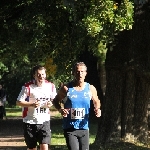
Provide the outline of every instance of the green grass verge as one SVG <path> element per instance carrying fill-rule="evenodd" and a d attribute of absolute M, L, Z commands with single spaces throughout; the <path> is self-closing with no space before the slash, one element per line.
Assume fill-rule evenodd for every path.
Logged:
<path fill-rule="evenodd" d="M 6 108 L 6 111 L 7 117 L 21 117 L 22 115 L 22 108 L 18 107 L 16 108 Z"/>

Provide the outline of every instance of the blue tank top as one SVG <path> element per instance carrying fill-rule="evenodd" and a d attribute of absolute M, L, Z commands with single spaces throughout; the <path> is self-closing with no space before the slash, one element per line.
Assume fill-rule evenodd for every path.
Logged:
<path fill-rule="evenodd" d="M 72 128 L 77 129 L 89 129 L 88 121 L 89 117 L 90 101 L 91 99 L 90 84 L 85 82 L 85 86 L 83 90 L 81 91 L 76 91 L 72 85 L 72 82 L 70 82 L 68 86 L 68 89 L 66 101 L 64 103 L 64 107 L 65 109 L 69 109 L 69 115 L 68 113 L 67 117 L 63 117 L 63 128 L 66 129 Z"/>

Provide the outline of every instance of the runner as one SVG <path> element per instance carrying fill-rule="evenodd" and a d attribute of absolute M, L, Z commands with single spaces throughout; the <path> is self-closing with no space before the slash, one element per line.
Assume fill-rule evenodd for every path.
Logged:
<path fill-rule="evenodd" d="M 97 92 L 96 88 L 88 83 L 84 81 L 87 74 L 87 69 L 86 65 L 82 62 L 77 62 L 79 63 L 76 63 L 73 69 L 74 80 L 68 83 L 69 84 L 64 84 L 59 90 L 57 95 L 53 101 L 54 106 L 55 106 L 63 116 L 63 122 L 64 136 L 66 140 L 67 146 L 69 150 L 89 150 L 89 126 L 88 124 L 89 120 L 89 116 L 90 100 L 92 99 L 94 104 L 96 117 L 100 117 L 101 115 L 100 104 L 100 100 L 98 99 Z M 65 108 L 61 108 L 61 104 L 60 103 L 63 99 L 64 107 Z"/>
<path fill-rule="evenodd" d="M 23 114 L 24 130 L 24 134 L 25 140 L 28 150 L 36 150 L 37 144 L 38 141 L 40 145 L 40 150 L 48 150 L 48 146 L 50 143 L 51 134 L 50 127 L 50 111 L 49 109 L 52 105 L 51 99 L 52 101 L 56 95 L 56 89 L 54 84 L 47 81 L 46 78 L 46 69 L 42 66 L 38 65 L 34 67 L 33 66 L 32 73 L 34 80 L 31 81 L 27 83 L 23 86 L 21 91 L 17 99 L 17 100 L 16 104 L 23 107 Z"/>

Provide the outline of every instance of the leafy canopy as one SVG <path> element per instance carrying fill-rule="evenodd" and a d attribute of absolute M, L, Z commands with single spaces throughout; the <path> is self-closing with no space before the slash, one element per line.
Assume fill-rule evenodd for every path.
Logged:
<path fill-rule="evenodd" d="M 45 0 L 25 0 L 27 1 L 19 0 L 9 0 L 7 1 L 2 1 L 0 14 L 1 18 L 0 27 L 1 32 L 0 41 L 0 56 L 2 56 L 0 60 L 1 75 L 0 79 L 4 76 L 6 72 L 10 73 L 14 70 L 16 70 L 19 66 L 20 70 L 24 70 L 25 67 L 30 68 L 35 64 L 40 62 L 45 63 L 49 58 L 53 58 L 53 64 L 57 66 L 55 76 L 59 78 L 59 75 L 70 76 L 70 70 L 73 62 L 75 62 L 82 51 L 86 50 L 90 50 L 97 56 L 104 61 L 106 52 L 107 51 L 106 47 L 108 43 L 114 43 L 114 35 L 123 30 L 128 30 L 132 28 L 133 20 L 133 3 L 128 0 L 122 0 L 120 4 L 118 4 L 112 0 L 81 0 L 83 1 L 75 0 L 53 0 L 49 1 Z"/>

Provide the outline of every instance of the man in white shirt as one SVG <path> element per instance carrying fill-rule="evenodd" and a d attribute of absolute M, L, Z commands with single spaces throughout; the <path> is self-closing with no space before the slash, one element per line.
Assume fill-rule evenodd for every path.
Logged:
<path fill-rule="evenodd" d="M 32 73 L 34 80 L 31 81 L 27 83 L 23 86 L 16 103 L 17 105 L 22 107 L 23 109 L 23 114 L 24 130 L 24 134 L 25 140 L 28 150 L 36 150 L 37 145 L 37 141 L 40 145 L 40 150 L 48 150 L 48 146 L 50 143 L 51 132 L 50 129 L 50 112 L 49 108 L 53 105 L 51 101 L 55 98 L 56 94 L 56 89 L 54 84 L 46 80 L 46 69 L 42 66 L 38 65 L 34 67 L 33 66 Z"/>

